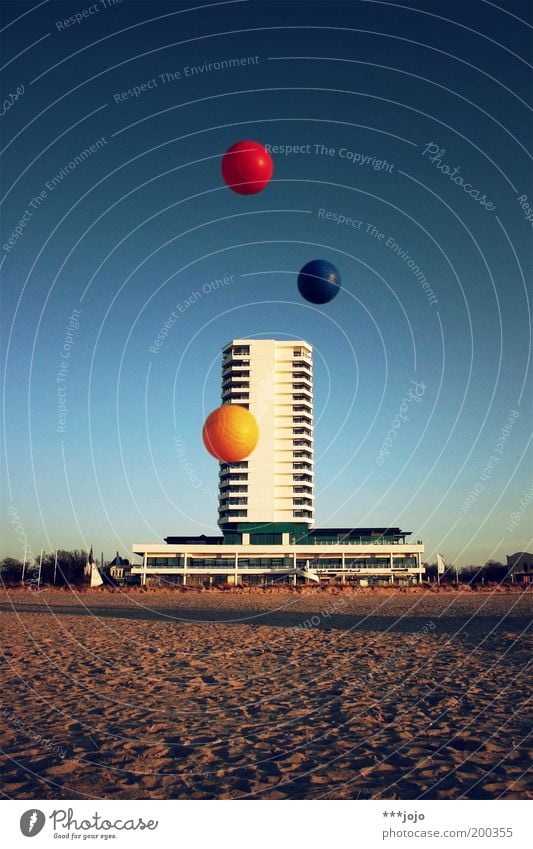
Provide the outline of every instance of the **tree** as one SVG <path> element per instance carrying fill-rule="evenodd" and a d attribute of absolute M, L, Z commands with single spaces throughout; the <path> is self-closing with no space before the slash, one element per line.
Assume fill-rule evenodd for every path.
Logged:
<path fill-rule="evenodd" d="M 436 581 L 437 575 L 437 563 L 432 563 L 430 564 L 425 564 L 425 570 L 426 568 L 424 579 L 427 581 L 432 582 Z"/>
<path fill-rule="evenodd" d="M 80 550 L 66 551 L 68 550 L 58 550 L 57 555 L 58 558 L 56 584 L 61 584 L 66 585 L 83 583 L 84 573 L 84 569 L 87 562 L 87 552 Z M 55 559 L 55 555 L 52 555 L 52 564 Z"/>
<path fill-rule="evenodd" d="M 0 572 L 2 584 L 11 585 L 21 582 L 23 564 L 20 560 L 10 557 L 5 557 L 0 563 Z"/>
<path fill-rule="evenodd" d="M 469 566 L 462 567 L 459 572 L 459 580 L 464 583 L 475 585 L 481 582 L 482 578 L 482 567 L 475 565 L 467 565 Z"/>
<path fill-rule="evenodd" d="M 487 581 L 500 583 L 507 577 L 508 571 L 507 567 L 495 560 L 488 560 L 482 568 L 482 577 Z"/>
<path fill-rule="evenodd" d="M 445 573 L 440 575 L 440 584 L 449 584 L 455 582 L 456 576 L 455 566 L 452 564 L 446 564 Z M 433 583 L 437 582 L 438 577 L 438 567 L 437 563 L 432 563 L 430 564 L 426 564 L 426 570 L 425 579 Z"/>

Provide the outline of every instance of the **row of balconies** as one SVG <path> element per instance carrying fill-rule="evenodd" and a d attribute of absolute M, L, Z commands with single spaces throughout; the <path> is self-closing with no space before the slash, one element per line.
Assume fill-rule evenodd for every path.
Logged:
<path fill-rule="evenodd" d="M 276 475 L 277 486 L 284 486 L 289 487 L 295 492 L 302 494 L 313 492 L 313 480 L 311 476 L 293 475 L 286 475 L 282 472 Z M 248 484 L 240 484 L 234 485 L 230 480 L 230 482 L 220 486 L 219 489 L 220 494 L 224 497 L 231 495 L 244 495 L 248 494 Z M 280 478 L 288 478 L 282 484 Z"/>
<path fill-rule="evenodd" d="M 273 403 L 275 403 L 276 409 L 283 408 L 291 409 L 294 404 L 302 403 L 309 407 L 313 406 L 313 396 L 311 391 L 307 389 L 299 390 L 294 392 L 292 387 L 288 387 L 286 391 L 280 392 L 276 387 L 276 392 L 271 396 Z M 260 387 L 257 391 L 257 387 L 252 386 L 247 388 L 243 386 L 244 391 L 250 391 L 262 399 L 265 393 Z M 221 390 L 221 394 L 235 389 L 231 384 Z"/>
<path fill-rule="evenodd" d="M 312 389 L 312 380 L 305 375 L 293 375 L 292 379 L 280 380 L 273 384 L 277 395 L 290 392 L 292 388 L 301 386 L 309 393 Z M 259 381 L 250 381 L 250 373 L 237 371 L 224 374 L 222 382 L 222 390 L 240 382 L 244 382 L 248 384 L 261 382 Z"/>
<path fill-rule="evenodd" d="M 310 490 L 313 485 L 313 476 L 309 471 L 295 470 L 293 468 L 292 472 L 279 472 L 274 476 L 278 482 L 281 478 L 286 486 L 294 486 L 294 491 L 305 492 Z M 240 477 L 235 476 L 231 478 L 221 479 L 219 486 L 219 491 L 224 494 L 229 493 L 248 493 L 248 480 L 244 483 L 236 483 L 236 481 L 241 481 Z"/>
<path fill-rule="evenodd" d="M 226 348 L 222 353 L 222 360 L 224 361 L 236 356 L 239 357 L 245 356 L 250 357 L 251 353 L 251 345 L 237 345 L 235 346 Z M 293 349 L 293 357 L 298 360 L 300 359 L 306 362 L 312 362 L 312 352 L 305 348 L 300 348 L 298 349 Z"/>
<path fill-rule="evenodd" d="M 277 363 L 275 372 L 277 379 L 281 379 L 285 376 L 288 376 L 300 373 L 307 378 L 312 375 L 313 370 L 312 365 L 304 362 L 287 364 L 286 370 L 284 370 L 281 363 Z M 222 369 L 223 376 L 233 369 L 239 370 L 246 369 L 250 369 L 250 360 L 241 358 L 232 358 L 223 362 Z"/>

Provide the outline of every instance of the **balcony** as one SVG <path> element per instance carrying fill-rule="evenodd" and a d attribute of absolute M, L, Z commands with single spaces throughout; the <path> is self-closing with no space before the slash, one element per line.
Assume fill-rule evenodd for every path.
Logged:
<path fill-rule="evenodd" d="M 235 346 L 233 347 L 227 348 L 223 351 L 222 356 L 222 362 L 223 364 L 235 358 L 244 357 L 250 357 L 250 346 Z"/>
<path fill-rule="evenodd" d="M 225 496 L 229 494 L 238 493 L 248 493 L 248 486 L 245 484 L 239 484 L 233 485 L 231 481 L 219 487 L 220 494 Z"/>
<path fill-rule="evenodd" d="M 249 360 L 238 359 L 229 360 L 223 364 L 222 371 L 224 376 L 230 371 L 234 369 L 249 368 L 250 363 Z"/>
<path fill-rule="evenodd" d="M 241 401 L 249 401 L 249 392 L 238 392 L 231 390 L 226 390 L 221 396 L 223 403 L 238 403 Z"/>
<path fill-rule="evenodd" d="M 220 499 L 219 504 L 219 511 L 229 506 L 242 506 L 247 505 L 248 501 L 247 497 L 225 497 Z"/>
<path fill-rule="evenodd" d="M 249 389 L 250 384 L 249 380 L 240 380 L 241 375 L 238 376 L 240 377 L 225 379 L 222 384 L 222 391 L 226 391 L 229 389 Z"/>

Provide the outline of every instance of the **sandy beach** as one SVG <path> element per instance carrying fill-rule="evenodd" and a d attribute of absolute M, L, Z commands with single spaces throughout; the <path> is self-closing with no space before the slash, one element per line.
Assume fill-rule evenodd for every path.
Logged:
<path fill-rule="evenodd" d="M 503 591 L 360 591 L 314 588 L 297 592 L 235 591 L 218 592 L 3 590 L 0 595 L 3 654 L 1 689 L 3 795 L 10 798 L 305 799 L 517 799 L 533 797 L 525 775 L 532 758 L 526 739 L 531 723 L 528 708 L 528 665 L 530 661 L 531 593 Z"/>

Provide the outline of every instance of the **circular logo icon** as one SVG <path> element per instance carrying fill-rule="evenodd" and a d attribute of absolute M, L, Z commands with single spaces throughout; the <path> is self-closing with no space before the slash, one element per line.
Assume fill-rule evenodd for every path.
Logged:
<path fill-rule="evenodd" d="M 27 837 L 33 837 L 40 833 L 45 824 L 46 818 L 44 813 L 37 809 L 31 809 L 22 814 L 20 821 L 20 828 L 23 835 Z"/>

